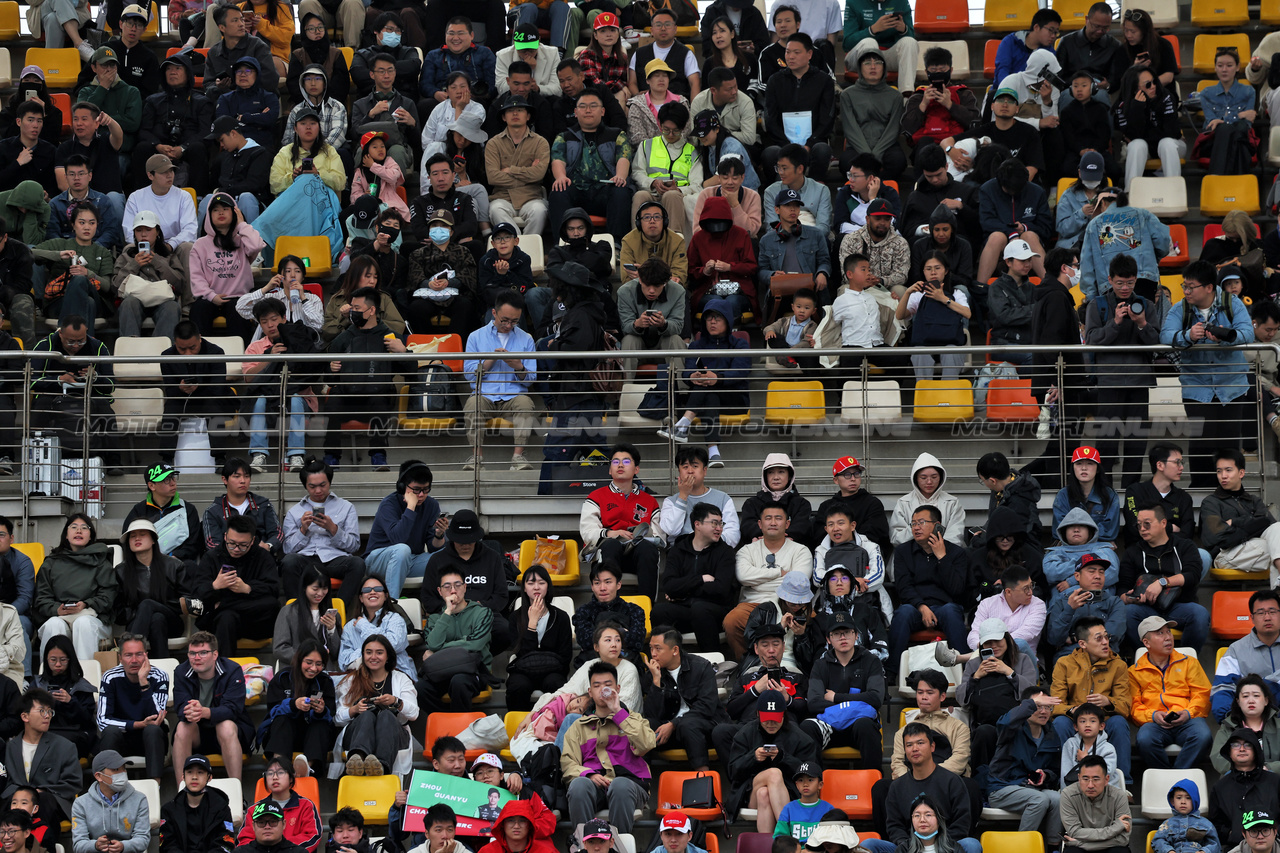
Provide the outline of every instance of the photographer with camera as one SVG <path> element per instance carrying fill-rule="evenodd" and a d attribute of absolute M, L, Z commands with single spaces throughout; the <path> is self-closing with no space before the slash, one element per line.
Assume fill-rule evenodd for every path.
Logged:
<path fill-rule="evenodd" d="M 1215 486 L 1213 453 L 1223 447 L 1240 447 L 1246 430 L 1251 430 L 1254 419 L 1246 396 L 1251 383 L 1245 354 L 1238 350 L 1224 349 L 1223 345 L 1253 343 L 1254 332 L 1248 311 L 1237 296 L 1218 292 L 1216 269 L 1204 260 L 1188 264 L 1183 273 L 1185 298 L 1168 312 L 1162 325 L 1161 343 L 1179 348 L 1180 378 L 1183 402 L 1188 420 L 1203 422 L 1203 429 L 1190 444 L 1192 488 L 1211 488 Z"/>

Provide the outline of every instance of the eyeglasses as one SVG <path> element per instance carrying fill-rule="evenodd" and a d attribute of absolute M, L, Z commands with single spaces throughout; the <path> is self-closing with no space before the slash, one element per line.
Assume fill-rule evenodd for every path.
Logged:
<path fill-rule="evenodd" d="M 72 524 L 67 527 L 69 532 L 90 532 L 91 528 L 83 524 Z"/>
<path fill-rule="evenodd" d="M 324 33 L 326 29 L 322 26 L 317 25 L 315 26 L 307 26 L 304 31 L 309 34 Z"/>
<path fill-rule="evenodd" d="M 42 707 L 35 707 L 32 712 L 37 714 L 46 719 L 53 718 L 56 714 L 56 710 Z"/>
<path fill-rule="evenodd" d="M 464 583 L 460 581 L 456 582 L 440 582 L 440 588 L 446 590 L 456 590 L 464 588 Z"/>
<path fill-rule="evenodd" d="M 1251 615 L 1255 617 L 1272 617 L 1280 615 L 1280 609 L 1272 608 L 1265 609 L 1254 610 Z"/>
<path fill-rule="evenodd" d="M 1141 519 L 1138 523 L 1139 529 L 1150 529 L 1156 526 L 1156 521 L 1142 521 Z"/>
<path fill-rule="evenodd" d="M 1249 836 L 1255 838 L 1261 838 L 1266 836 L 1275 832 L 1275 826 L 1269 826 L 1257 829 L 1248 829 L 1244 832 Z"/>
<path fill-rule="evenodd" d="M 12 837 L 18 834 L 21 830 L 14 828 L 8 828 L 6 829 L 0 829 L 0 837 Z"/>
<path fill-rule="evenodd" d="M 281 769 L 266 770 L 263 774 L 265 778 L 275 778 L 289 775 L 287 773 L 287 772 Z"/>
<path fill-rule="evenodd" d="M 709 525 L 714 528 L 723 528 L 725 525 L 723 520 L 712 520 L 708 519 L 698 523 Z"/>
<path fill-rule="evenodd" d="M 213 654 L 212 650 L 207 649 L 205 650 L 189 650 L 187 654 L 189 658 L 203 658 Z"/>
<path fill-rule="evenodd" d="M 62 338 L 62 342 L 65 347 L 69 349 L 77 349 L 83 346 L 87 343 L 87 338 L 72 339 Z"/>
<path fill-rule="evenodd" d="M 1183 288 L 1184 294 L 1198 289 L 1211 287 L 1213 285 L 1207 284 L 1188 282 L 1184 280 Z"/>
<path fill-rule="evenodd" d="M 252 546 L 252 541 L 246 542 L 241 542 L 228 539 L 224 539 L 225 548 L 230 552 L 243 552 L 249 550 Z"/>
<path fill-rule="evenodd" d="M 677 24 L 672 21 L 651 21 L 651 29 L 660 29 L 674 28 Z"/>
<path fill-rule="evenodd" d="M 407 491 L 413 492 L 416 495 L 424 495 L 429 494 L 431 490 L 431 486 L 411 486 L 407 487 Z"/>
<path fill-rule="evenodd" d="M 376 593 L 385 593 L 385 587 L 364 587 L 359 591 L 364 595 Z"/>
<path fill-rule="evenodd" d="M 924 526 L 937 523 L 930 519 L 919 519 L 910 521 L 910 528 L 924 527 Z"/>
<path fill-rule="evenodd" d="M 642 215 L 640 218 L 642 222 L 651 223 L 657 222 L 661 221 L 662 217 L 660 214 L 649 214 L 647 215 Z"/>

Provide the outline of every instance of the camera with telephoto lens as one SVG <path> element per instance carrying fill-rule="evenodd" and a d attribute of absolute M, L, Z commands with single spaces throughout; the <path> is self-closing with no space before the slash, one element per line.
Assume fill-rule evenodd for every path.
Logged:
<path fill-rule="evenodd" d="M 1059 91 L 1066 90 L 1069 85 L 1063 78 L 1051 70 L 1046 66 L 1039 71 L 1038 79 L 1042 81 L 1048 81 Z"/>
<path fill-rule="evenodd" d="M 165 121 L 164 126 L 164 130 L 165 138 L 169 141 L 168 144 L 179 144 L 183 138 L 183 124 L 182 119 L 172 118 Z"/>
<path fill-rule="evenodd" d="M 1234 343 L 1237 338 L 1237 333 L 1235 329 L 1226 326 L 1212 325 L 1206 325 L 1205 330 L 1215 338 L 1220 341 L 1226 343 Z"/>

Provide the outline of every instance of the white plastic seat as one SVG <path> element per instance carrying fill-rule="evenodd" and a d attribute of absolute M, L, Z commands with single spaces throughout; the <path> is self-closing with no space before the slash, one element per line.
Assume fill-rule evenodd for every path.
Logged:
<path fill-rule="evenodd" d="M 160 790 L 158 783 L 152 779 L 132 779 L 129 783 L 147 798 L 151 829 L 155 829 L 159 826 L 161 819 Z"/>
<path fill-rule="evenodd" d="M 530 257 L 532 275 L 536 277 L 541 276 L 545 270 L 545 253 L 541 235 L 537 234 L 525 233 L 519 237 L 519 248 Z"/>
<path fill-rule="evenodd" d="M 78 660 L 82 670 L 84 679 L 93 686 L 97 693 L 100 689 L 103 671 L 101 664 L 95 659 L 91 660 Z"/>
<path fill-rule="evenodd" d="M 1141 795 L 1141 813 L 1145 817 L 1157 820 L 1163 820 L 1171 816 L 1172 812 L 1168 802 L 1168 794 L 1171 787 L 1184 778 L 1196 783 L 1200 792 L 1200 814 L 1206 813 L 1208 798 L 1207 778 L 1203 769 L 1149 769 L 1143 772 Z"/>
<path fill-rule="evenodd" d="M 627 383 L 622 388 L 619 406 L 618 426 L 622 429 L 647 430 L 655 430 L 660 426 L 660 422 L 640 416 L 637 411 L 645 395 L 656 387 L 656 383 Z"/>
<path fill-rule="evenodd" d="M 422 639 L 423 629 L 421 602 L 417 597 L 402 597 L 397 601 L 409 618 L 408 633 L 408 644 L 412 645 Z"/>
<path fill-rule="evenodd" d="M 1186 422 L 1186 412 L 1182 400 L 1181 385 L 1177 376 L 1171 377 L 1158 377 L 1156 385 L 1149 389 L 1149 415 L 1151 420 L 1182 424 Z"/>
<path fill-rule="evenodd" d="M 900 422 L 903 418 L 899 383 L 894 380 L 878 380 L 868 381 L 865 386 L 865 411 L 863 383 L 852 380 L 844 383 L 841 398 L 841 421 L 848 424 L 886 424 Z"/>
<path fill-rule="evenodd" d="M 149 660 L 152 668 L 165 672 L 168 677 L 168 694 L 167 707 L 172 708 L 173 702 L 174 674 L 180 662 L 177 658 L 153 658 Z"/>
<path fill-rule="evenodd" d="M 1268 164 L 1273 167 L 1280 167 L 1280 124 L 1270 126 L 1267 160 Z"/>
<path fill-rule="evenodd" d="M 160 388 L 134 388 L 117 386 L 112 404 L 118 430 L 125 434 L 142 434 L 156 431 L 160 425 L 164 407 L 163 392 Z"/>
<path fill-rule="evenodd" d="M 1133 178 L 1129 192 L 1131 206 L 1145 208 L 1161 218 L 1179 218 L 1186 215 L 1188 211 L 1186 181 L 1181 177 L 1144 177 Z"/>
<path fill-rule="evenodd" d="M 160 367 L 160 355 L 172 345 L 169 337 L 159 337 L 121 337 L 117 339 L 114 355 L 121 356 L 151 357 L 151 361 L 143 363 L 117 363 L 114 367 L 114 374 L 118 381 L 158 384 L 162 382 Z"/>
<path fill-rule="evenodd" d="M 227 356 L 236 356 L 243 355 L 245 350 L 243 339 L 238 336 L 206 336 L 204 339 L 219 346 Z M 243 374 L 243 362 L 235 361 L 227 361 L 227 377 L 228 382 L 238 382 Z"/>
<path fill-rule="evenodd" d="M 9 88 L 12 84 L 11 70 L 12 68 L 10 53 L 8 48 L 0 48 L 0 88 Z"/>
<path fill-rule="evenodd" d="M 947 696 L 954 697 L 956 689 L 963 676 L 963 670 L 959 665 L 944 667 L 930 659 L 925 668 L 937 670 L 947 676 L 948 680 Z M 907 678 L 910 673 L 908 662 L 909 649 L 901 653 L 897 690 L 899 695 L 913 699 L 916 694 L 915 685 L 907 685 Z"/>

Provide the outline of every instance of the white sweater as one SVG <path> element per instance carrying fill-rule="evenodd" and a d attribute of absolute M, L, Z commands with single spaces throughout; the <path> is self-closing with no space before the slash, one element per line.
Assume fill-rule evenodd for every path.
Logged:
<path fill-rule="evenodd" d="M 150 211 L 155 213 L 168 246 L 175 247 L 182 243 L 193 242 L 197 239 L 198 232 L 196 207 L 189 193 L 174 186 L 163 196 L 156 195 L 149 185 L 130 193 L 125 206 L 122 225 L 126 237 L 132 237 L 134 217 L 141 211 Z"/>

